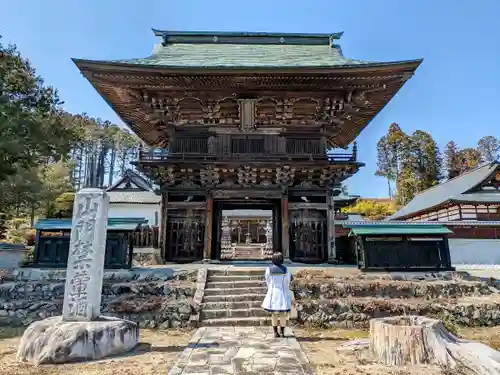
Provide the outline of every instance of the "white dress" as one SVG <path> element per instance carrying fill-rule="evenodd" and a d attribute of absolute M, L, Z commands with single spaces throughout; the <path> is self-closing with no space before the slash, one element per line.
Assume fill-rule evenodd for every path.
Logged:
<path fill-rule="evenodd" d="M 288 270 L 284 267 L 271 266 L 266 269 L 265 278 L 268 289 L 262 305 L 263 308 L 271 312 L 287 312 L 291 310 L 291 298 L 289 290 L 290 280 L 291 282 L 291 276 Z"/>

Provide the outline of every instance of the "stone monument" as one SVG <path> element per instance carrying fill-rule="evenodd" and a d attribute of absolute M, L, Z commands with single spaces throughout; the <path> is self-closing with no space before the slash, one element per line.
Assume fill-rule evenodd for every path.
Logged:
<path fill-rule="evenodd" d="M 136 346 L 139 338 L 139 330 L 136 323 L 112 317 L 100 316 L 100 309 L 106 244 L 109 198 L 103 189 L 89 188 L 80 191 L 75 195 L 63 308 L 63 315 L 32 323 L 26 330 L 21 340 L 17 354 L 18 360 L 30 362 L 35 364 L 62 363 L 73 361 L 94 360 L 127 352 Z"/>

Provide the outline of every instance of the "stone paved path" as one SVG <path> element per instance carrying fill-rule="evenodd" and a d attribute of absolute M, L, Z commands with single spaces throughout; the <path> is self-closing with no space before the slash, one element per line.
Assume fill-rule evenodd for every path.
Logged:
<path fill-rule="evenodd" d="M 223 374 L 254 375 L 315 375 L 315 371 L 289 328 L 286 333 L 289 337 L 274 339 L 270 327 L 204 327 L 198 329 L 193 335 L 189 344 L 181 354 L 176 364 L 170 371 L 168 375 L 219 375 Z"/>

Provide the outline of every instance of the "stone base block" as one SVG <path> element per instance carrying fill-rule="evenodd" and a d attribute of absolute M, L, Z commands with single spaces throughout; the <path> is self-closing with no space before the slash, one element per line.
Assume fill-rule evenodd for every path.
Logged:
<path fill-rule="evenodd" d="M 136 323 L 118 318 L 101 316 L 98 321 L 84 322 L 65 322 L 60 315 L 32 323 L 23 334 L 17 353 L 18 360 L 35 364 L 57 364 L 70 362 L 101 359 L 105 357 L 126 353 L 137 345 L 139 337 L 139 328 Z"/>

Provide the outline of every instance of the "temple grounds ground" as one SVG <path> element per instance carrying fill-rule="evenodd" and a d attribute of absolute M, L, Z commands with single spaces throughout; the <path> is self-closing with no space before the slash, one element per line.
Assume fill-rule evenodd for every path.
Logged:
<path fill-rule="evenodd" d="M 188 342 L 192 332 L 188 330 L 142 330 L 140 344 L 131 355 L 106 360 L 87 363 L 80 363 L 57 366 L 47 366 L 35 367 L 30 365 L 18 363 L 15 357 L 17 346 L 22 330 L 2 329 L 0 333 L 0 375 L 72 375 L 76 374 L 95 375 L 132 375 L 141 374 L 145 375 L 162 374 L 166 375 Z M 318 375 L 356 375 L 360 374 L 389 375 L 415 375 L 424 373 L 428 375 L 448 374 L 435 367 L 403 368 L 389 368 L 373 363 L 368 353 L 362 351 L 354 353 L 336 351 L 337 347 L 351 339 L 367 337 L 367 332 L 360 330 L 346 330 L 338 329 L 332 330 L 295 328 L 294 331 L 297 338 L 310 361 L 316 368 Z M 491 346 L 496 349 L 500 349 L 500 326 L 494 327 L 458 329 L 458 334 L 462 337 L 479 341 Z"/>

